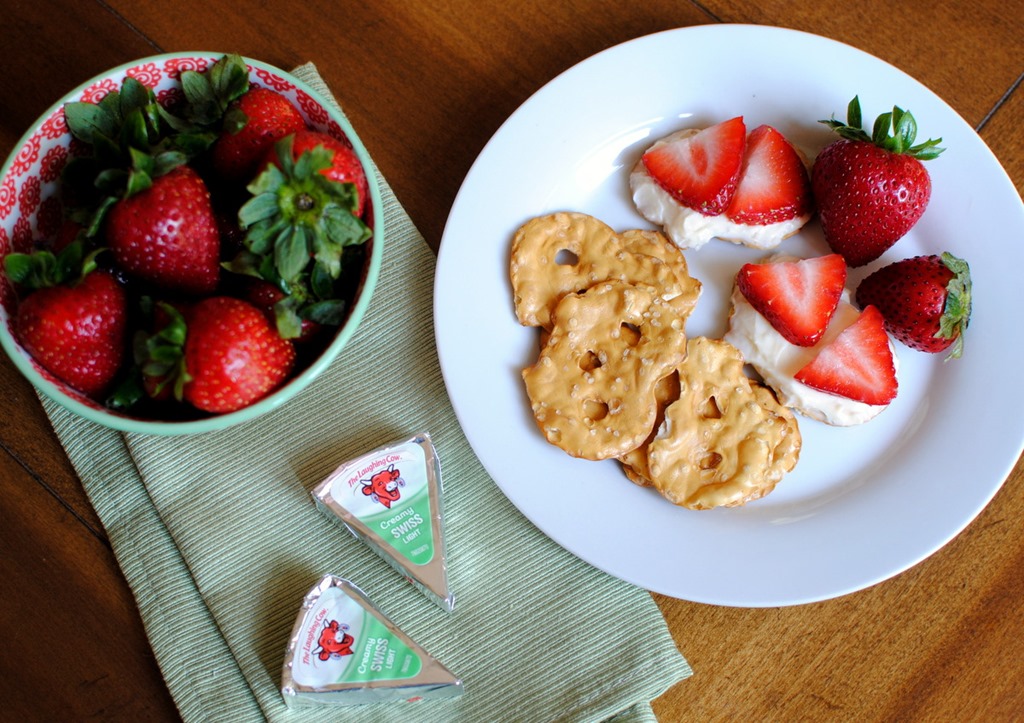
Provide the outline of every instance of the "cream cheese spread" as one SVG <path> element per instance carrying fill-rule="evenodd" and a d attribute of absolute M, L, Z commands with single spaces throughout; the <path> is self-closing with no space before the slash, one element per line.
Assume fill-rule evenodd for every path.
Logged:
<path fill-rule="evenodd" d="M 738 348 L 746 361 L 754 367 L 766 383 L 775 390 L 780 402 L 809 417 L 836 426 L 851 426 L 866 422 L 878 415 L 888 405 L 872 405 L 812 388 L 795 379 L 794 375 L 808 363 L 858 317 L 860 312 L 849 301 L 849 293 L 845 291 L 823 337 L 814 347 L 802 347 L 793 345 L 774 329 L 769 321 L 750 305 L 739 289 L 734 286 L 729 329 L 724 338 Z M 893 349 L 894 365 L 898 372 L 898 360 Z"/>
<path fill-rule="evenodd" d="M 633 201 L 641 215 L 650 222 L 661 227 L 666 235 L 678 246 L 685 249 L 698 249 L 713 238 L 717 238 L 759 249 L 774 249 L 785 239 L 799 231 L 812 217 L 809 213 L 783 221 L 764 225 L 739 224 L 732 221 L 723 214 L 708 216 L 681 204 L 652 178 L 641 161 L 634 166 L 629 178 Z M 686 129 L 672 134 L 656 142 L 652 147 L 696 134 L 701 129 Z"/>

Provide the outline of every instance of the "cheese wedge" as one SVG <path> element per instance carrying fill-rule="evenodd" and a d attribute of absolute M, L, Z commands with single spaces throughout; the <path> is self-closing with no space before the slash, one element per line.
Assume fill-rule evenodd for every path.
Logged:
<path fill-rule="evenodd" d="M 429 597 L 450 612 L 454 609 L 455 598 L 448 584 L 442 501 L 442 486 L 440 462 L 429 433 L 423 432 L 407 439 L 390 443 L 342 464 L 312 491 L 313 498 L 322 511 L 368 545 Z"/>
<path fill-rule="evenodd" d="M 350 582 L 334 575 L 325 575 L 304 598 L 291 635 L 282 672 L 282 694 L 288 706 L 343 706 L 392 701 L 418 702 L 423 700 L 456 697 L 463 692 L 462 682 L 403 632 L 374 606 L 362 591 Z"/>

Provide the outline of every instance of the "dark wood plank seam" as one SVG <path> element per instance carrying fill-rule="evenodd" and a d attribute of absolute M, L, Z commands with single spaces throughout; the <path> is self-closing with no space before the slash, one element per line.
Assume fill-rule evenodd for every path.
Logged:
<path fill-rule="evenodd" d="M 89 521 L 83 517 L 51 486 L 5 444 L 0 440 L 0 449 L 4 452 L 25 471 L 25 473 L 37 483 L 53 498 L 76 519 L 95 537 L 104 545 L 110 548 L 110 544 L 104 532 L 95 528 Z"/>
<path fill-rule="evenodd" d="M 980 134 L 982 130 L 989 121 L 1008 100 L 1013 93 L 1019 88 L 1024 78 L 1024 73 L 1021 73 L 1002 96 L 996 102 L 975 128 L 976 132 Z"/>
<path fill-rule="evenodd" d="M 112 16 L 119 22 L 142 39 L 159 53 L 163 53 L 167 52 L 164 48 L 157 43 L 148 35 L 109 5 L 101 0 L 96 0 L 96 4 Z"/>
<path fill-rule="evenodd" d="M 706 15 L 712 20 L 717 23 L 724 23 L 723 19 L 719 17 L 712 12 L 706 7 L 700 3 L 691 1 L 691 5 Z"/>

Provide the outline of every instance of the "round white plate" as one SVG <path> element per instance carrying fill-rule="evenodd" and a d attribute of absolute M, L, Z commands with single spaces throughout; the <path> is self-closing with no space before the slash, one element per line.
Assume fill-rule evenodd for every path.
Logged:
<path fill-rule="evenodd" d="M 457 195 L 443 236 L 435 279 L 436 340 L 443 374 L 459 422 L 485 469 L 519 510 L 553 540 L 587 562 L 621 579 L 663 594 L 697 602 L 748 607 L 791 605 L 826 599 L 867 587 L 909 568 L 948 542 L 984 508 L 1010 472 L 1024 447 L 1024 390 L 1018 369 L 1024 354 L 1024 328 L 1016 317 L 1024 302 L 1018 270 L 1024 267 L 1024 205 L 999 163 L 973 130 L 937 96 L 898 69 L 849 46 L 809 34 L 770 27 L 724 25 L 683 28 L 642 37 L 597 54 L 550 81 L 508 119 L 482 151 Z M 769 122 L 812 156 L 835 137 L 818 119 L 845 118 L 847 103 L 859 94 L 867 124 L 895 104 L 914 113 L 920 140 L 941 135 L 946 152 L 927 164 L 933 180 L 932 202 L 918 225 L 879 261 L 850 275 L 851 289 L 867 271 L 891 260 L 948 250 L 970 262 L 974 281 L 974 312 L 963 359 L 951 361 L 896 345 L 901 364 L 899 397 L 879 418 L 855 428 L 832 428 L 800 416 L 804 444 L 800 462 L 770 496 L 740 508 L 697 512 L 675 507 L 655 492 L 629 483 L 616 463 L 577 460 L 545 442 L 533 421 L 520 373 L 536 357 L 537 333 L 516 323 L 508 274 L 510 241 L 516 228 L 531 217 L 563 209 L 590 213 L 617 229 L 650 228 L 629 201 L 628 170 L 652 141 L 682 127 L 707 125 L 742 114 L 749 128 Z M 687 334 L 720 337 L 726 328 L 728 294 L 738 266 L 763 254 L 716 240 L 686 257 L 705 288 Z M 801 255 L 828 253 L 819 226 L 814 222 L 778 249 Z"/>

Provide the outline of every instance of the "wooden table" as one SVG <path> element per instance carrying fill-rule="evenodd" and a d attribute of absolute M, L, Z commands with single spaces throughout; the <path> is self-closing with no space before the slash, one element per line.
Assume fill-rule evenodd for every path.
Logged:
<path fill-rule="evenodd" d="M 861 48 L 904 70 L 937 92 L 983 136 L 1021 192 L 1024 176 L 1024 1 L 996 0 L 937 4 L 929 10 L 871 0 L 853 4 L 776 0 L 637 3 L 455 0 L 440 3 L 376 2 L 263 3 L 178 1 L 173 12 L 126 0 L 5 3 L 0 31 L 7 66 L 0 76 L 0 154 L 5 155 L 33 120 L 62 94 L 105 69 L 139 57 L 174 50 L 232 50 L 287 69 L 310 60 L 317 64 L 395 192 L 431 245 L 437 248 L 451 204 L 472 161 L 506 117 L 552 77 L 603 48 L 659 30 L 708 23 L 764 23 L 815 32 Z M 654 705 L 660 719 L 1006 720 L 1024 715 L 1024 523 L 1024 477 L 1020 463 L 992 503 L 958 538 L 923 563 L 890 581 L 833 601 L 782 609 L 725 609 L 655 596 L 696 675 L 665 693 Z M 4 357 L 0 364 L 0 629 L 5 643 L 0 658 L 0 720 L 173 720 L 179 717 L 155 664 L 131 596 L 91 507 L 31 388 Z"/>

